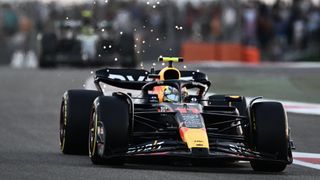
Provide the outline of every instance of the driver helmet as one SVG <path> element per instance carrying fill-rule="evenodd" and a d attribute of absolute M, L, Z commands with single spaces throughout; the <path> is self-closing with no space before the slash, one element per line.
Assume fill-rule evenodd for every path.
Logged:
<path fill-rule="evenodd" d="M 170 86 L 166 86 L 163 91 L 163 102 L 178 102 L 179 100 L 179 91 L 176 89 Z M 183 101 L 187 95 L 188 97 L 188 92 L 186 88 L 185 87 L 181 89 L 181 93 L 182 99 Z"/>
<path fill-rule="evenodd" d="M 163 102 L 175 102 L 179 101 L 179 94 L 178 90 L 170 86 L 166 86 L 163 91 Z"/>

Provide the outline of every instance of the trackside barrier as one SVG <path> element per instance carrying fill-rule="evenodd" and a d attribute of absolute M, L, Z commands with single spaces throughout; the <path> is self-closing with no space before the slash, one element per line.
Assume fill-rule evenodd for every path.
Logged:
<path fill-rule="evenodd" d="M 187 61 L 213 60 L 222 61 L 237 61 L 251 63 L 256 64 L 260 62 L 260 52 L 258 48 L 253 46 L 247 46 L 239 44 L 233 43 L 214 43 L 194 42 L 186 42 L 182 44 L 181 52 L 181 56 Z"/>

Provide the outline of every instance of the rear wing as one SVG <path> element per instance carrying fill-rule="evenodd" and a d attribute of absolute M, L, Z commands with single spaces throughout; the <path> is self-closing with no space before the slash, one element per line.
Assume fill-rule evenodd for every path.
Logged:
<path fill-rule="evenodd" d="M 151 81 L 154 81 L 154 79 L 148 77 L 152 74 L 149 71 L 141 69 L 117 69 L 105 68 L 103 69 L 97 70 L 95 73 L 94 81 L 96 86 L 99 90 L 101 90 L 100 83 L 101 82 L 115 87 L 134 90 L 141 90 L 144 85 Z M 209 87 L 211 84 L 208 80 L 207 75 L 201 72 L 193 71 L 180 71 L 182 80 L 188 80 L 197 82 L 205 84 Z M 157 74 L 160 71 L 156 71 Z"/>

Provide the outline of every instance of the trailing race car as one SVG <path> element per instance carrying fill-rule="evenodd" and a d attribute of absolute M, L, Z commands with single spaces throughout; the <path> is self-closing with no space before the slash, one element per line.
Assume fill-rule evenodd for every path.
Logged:
<path fill-rule="evenodd" d="M 287 116 L 282 104 L 278 102 L 262 101 L 260 97 L 254 98 L 247 105 L 246 98 L 242 96 L 220 95 L 211 95 L 206 99 L 205 95 L 211 84 L 205 73 L 194 71 L 180 71 L 173 67 L 173 62 L 181 62 L 183 58 L 171 58 L 163 57 L 158 60 L 169 63 L 168 67 L 155 71 L 152 67 L 151 71 L 132 69 L 103 69 L 96 71 L 94 81 L 98 90 L 68 90 L 63 96 L 61 107 L 60 130 L 60 143 L 62 152 L 66 154 L 88 154 L 94 164 L 122 164 L 129 160 L 152 158 L 163 160 L 187 160 L 194 163 L 225 161 L 250 161 L 252 168 L 257 171 L 264 171 L 279 172 L 284 170 L 288 164 L 292 164 L 292 142 L 289 135 Z M 116 87 L 127 89 L 139 90 L 141 95 L 137 96 L 124 92 L 114 92 L 111 97 L 103 94 L 104 83 Z"/>
<path fill-rule="evenodd" d="M 87 17 L 83 22 L 75 20 L 68 20 L 60 21 L 55 23 L 55 32 L 51 32 L 43 33 L 39 38 L 38 46 L 39 62 L 40 68 L 50 67 L 54 67 L 59 64 L 82 65 L 120 65 L 123 67 L 135 67 L 137 63 L 136 56 L 134 49 L 134 35 L 131 33 L 115 33 L 115 29 L 112 23 L 107 21 L 102 21 L 97 24 L 97 29 L 88 22 Z"/>

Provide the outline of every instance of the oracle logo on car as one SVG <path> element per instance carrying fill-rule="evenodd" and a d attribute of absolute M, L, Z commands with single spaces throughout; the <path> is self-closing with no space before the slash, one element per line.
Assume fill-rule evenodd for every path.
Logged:
<path fill-rule="evenodd" d="M 130 75 L 122 76 L 124 75 L 114 74 L 109 74 L 108 78 L 111 79 L 115 80 L 130 81 L 145 81 L 147 77 L 148 76 L 140 76 L 136 79 L 134 79 L 134 77 Z"/>
<path fill-rule="evenodd" d="M 149 76 L 140 76 L 137 78 L 135 78 L 131 75 L 126 75 L 126 76 L 118 74 L 109 74 L 108 78 L 111 79 L 115 80 L 130 81 L 148 81 L 152 80 L 147 77 Z M 179 79 L 184 80 L 193 80 L 193 77 L 191 76 L 185 76 L 187 77 L 182 77 Z"/>

